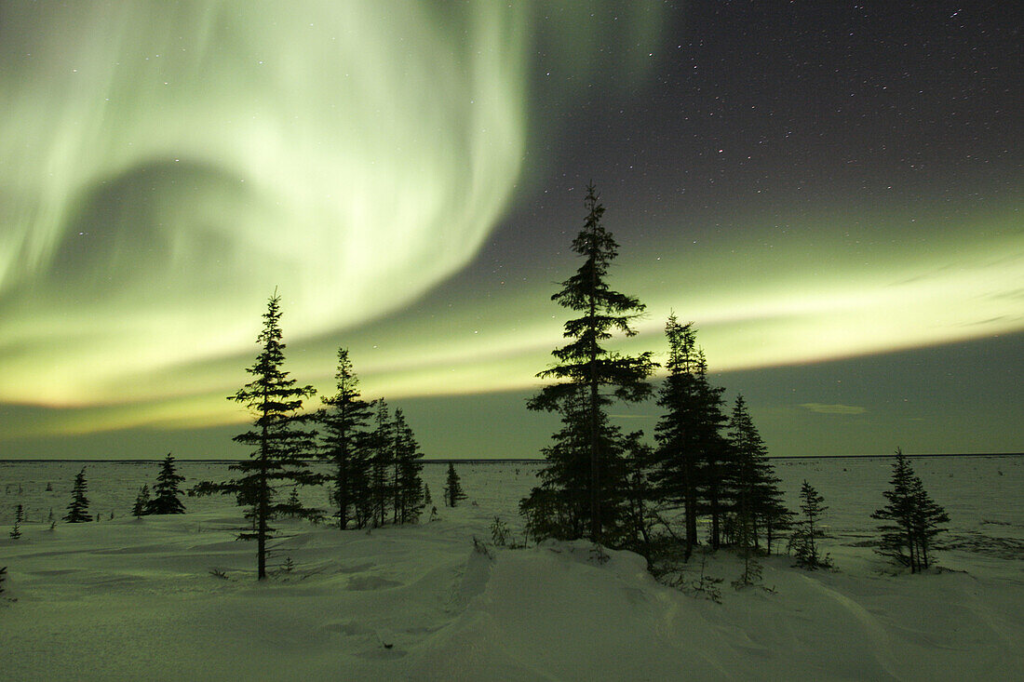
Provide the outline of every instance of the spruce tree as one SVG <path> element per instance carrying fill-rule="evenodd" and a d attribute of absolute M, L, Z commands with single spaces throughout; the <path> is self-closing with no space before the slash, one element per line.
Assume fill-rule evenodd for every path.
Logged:
<path fill-rule="evenodd" d="M 454 467 L 454 463 L 449 462 L 446 479 L 446 483 L 443 490 L 445 505 L 449 507 L 456 507 L 459 501 L 466 499 L 466 496 L 462 489 L 459 477 Z"/>
<path fill-rule="evenodd" d="M 733 490 L 735 475 L 735 464 L 732 450 L 722 432 L 728 421 L 724 411 L 723 388 L 712 386 L 707 378 L 707 364 L 703 351 L 698 351 L 697 382 L 700 409 L 697 433 L 698 449 L 697 487 L 698 513 L 710 516 L 710 546 L 715 551 L 721 546 L 722 526 L 727 514 L 733 509 Z"/>
<path fill-rule="evenodd" d="M 649 478 L 653 448 L 642 440 L 643 435 L 642 431 L 633 431 L 625 437 L 626 495 L 628 502 L 628 513 L 625 536 L 626 548 L 634 550 L 650 561 L 652 554 L 652 529 L 654 516 L 650 507 L 653 496 Z"/>
<path fill-rule="evenodd" d="M 309 470 L 307 460 L 315 451 L 315 432 L 303 427 L 309 418 L 302 413 L 303 399 L 314 396 L 315 390 L 310 386 L 301 387 L 282 369 L 286 345 L 282 342 L 280 298 L 276 293 L 269 300 L 262 331 L 257 338 L 261 350 L 252 366 L 246 370 L 254 379 L 228 398 L 247 407 L 253 415 L 253 428 L 233 437 L 234 441 L 251 449 L 250 458 L 228 468 L 241 474 L 236 479 L 221 483 L 203 482 L 193 490 L 198 494 L 222 493 L 235 495 L 239 505 L 246 507 L 245 518 L 251 522 L 253 528 L 242 530 L 240 539 L 257 541 L 257 574 L 259 581 L 266 578 L 267 540 L 273 537 L 274 529 L 269 525 L 273 519 L 286 512 L 306 517 L 317 516 L 319 511 L 301 508 L 295 509 L 286 503 L 275 500 L 280 485 L 314 485 L 322 482 L 322 478 Z"/>
<path fill-rule="evenodd" d="M 4 584 L 7 578 L 7 566 L 2 566 L 4 567 L 0 567 L 0 594 L 2 594 L 5 590 Z"/>
<path fill-rule="evenodd" d="M 616 330 L 627 336 L 636 335 L 631 323 L 643 313 L 644 306 L 638 299 L 610 289 L 607 282 L 610 265 L 617 255 L 618 245 L 601 224 L 604 208 L 599 202 L 593 183 L 587 186 L 585 205 L 587 216 L 582 229 L 572 243 L 572 249 L 585 260 L 575 274 L 563 282 L 561 290 L 552 296 L 552 301 L 581 315 L 564 323 L 564 336 L 570 342 L 552 352 L 558 363 L 538 374 L 539 378 L 557 380 L 527 402 L 528 409 L 561 413 L 564 422 L 570 419 L 580 421 L 572 427 L 586 433 L 583 451 L 554 447 L 547 451 L 548 462 L 542 475 L 547 485 L 546 490 L 538 490 L 538 498 L 551 497 L 557 506 L 573 505 L 573 497 L 581 494 L 575 487 L 581 476 L 577 468 L 584 467 L 585 484 L 581 491 L 588 501 L 586 516 L 587 534 L 595 542 L 603 542 L 603 526 L 622 522 L 623 505 L 611 502 L 623 487 L 621 466 L 616 467 L 611 460 L 621 453 L 620 435 L 607 427 L 607 408 L 613 401 L 638 402 L 648 397 L 651 389 L 645 380 L 654 369 L 649 353 L 631 357 L 612 352 L 602 346 Z M 550 458 L 569 454 L 570 460 L 559 462 Z M 534 513 L 539 513 L 544 505 L 533 504 Z"/>
<path fill-rule="evenodd" d="M 720 543 L 723 517 L 730 507 L 732 467 L 729 445 L 721 433 L 727 420 L 723 412 L 722 389 L 711 385 L 707 378 L 707 366 L 703 352 L 696 346 L 696 331 L 690 322 L 683 326 L 673 313 L 667 321 L 665 331 L 669 346 L 667 366 L 668 374 L 661 388 L 658 403 L 666 411 L 655 426 L 655 436 L 658 446 L 654 454 L 652 481 L 657 499 L 664 503 L 681 505 L 684 513 L 684 557 L 688 560 L 699 541 L 697 520 L 700 515 L 707 514 L 711 520 L 711 547 L 716 550 Z"/>
<path fill-rule="evenodd" d="M 392 499 L 392 482 L 391 478 L 394 440 L 392 434 L 393 424 L 386 401 L 376 400 L 376 410 L 373 429 L 367 440 L 370 470 L 370 478 L 368 491 L 372 510 L 374 526 L 382 526 L 385 522 Z"/>
<path fill-rule="evenodd" d="M 738 535 L 736 539 L 743 548 L 759 549 L 761 536 L 765 536 L 767 553 L 771 554 L 771 544 L 778 530 L 786 526 L 791 514 L 782 501 L 783 495 L 779 486 L 780 480 L 775 476 L 773 468 L 767 457 L 767 449 L 748 412 L 743 396 L 737 396 L 729 424 L 729 441 L 735 460 L 734 501 L 734 517 Z"/>
<path fill-rule="evenodd" d="M 85 467 L 76 475 L 72 493 L 73 498 L 67 509 L 67 513 L 63 518 L 66 522 L 71 523 L 90 522 L 93 520 L 92 516 L 88 513 L 89 501 L 85 494 L 87 489 L 87 483 L 85 477 Z"/>
<path fill-rule="evenodd" d="M 578 539 L 587 535 L 591 510 L 590 483 L 591 424 L 586 398 L 586 387 L 581 386 L 575 395 L 563 401 L 561 412 L 562 428 L 551 436 L 553 443 L 542 450 L 546 465 L 537 473 L 541 481 L 520 504 L 520 511 L 526 520 L 527 532 L 537 539 L 552 538 L 562 540 Z M 624 464 L 619 456 L 622 444 L 619 430 L 608 423 L 607 416 L 603 411 L 599 416 L 598 434 L 600 451 L 605 454 L 606 469 L 604 481 L 624 481 Z M 615 526 L 619 526 L 626 513 L 622 492 L 625 488 L 624 482 L 603 499 L 603 512 Z M 609 523 L 605 523 L 606 541 Z"/>
<path fill-rule="evenodd" d="M 871 517 L 885 522 L 878 527 L 882 537 L 877 551 L 897 563 L 910 568 L 913 574 L 926 569 L 932 564 L 930 553 L 933 538 L 945 529 L 938 527 L 949 521 L 949 517 L 941 507 L 933 502 L 899 447 L 893 465 L 893 473 L 890 482 L 891 488 L 882 495 L 889 501 L 886 506 L 874 512 Z"/>
<path fill-rule="evenodd" d="M 17 504 L 16 509 L 15 520 L 14 525 L 9 535 L 11 538 L 16 540 L 20 538 L 22 534 L 20 530 L 20 525 L 24 518 L 23 504 Z"/>
<path fill-rule="evenodd" d="M 393 422 L 395 473 L 395 501 L 397 522 L 403 524 L 417 521 L 424 505 L 422 481 L 420 476 L 423 466 L 422 461 L 423 455 L 420 451 L 412 429 L 408 425 L 401 409 L 396 409 Z"/>
<path fill-rule="evenodd" d="M 185 507 L 179 498 L 180 494 L 179 485 L 186 479 L 177 473 L 173 457 L 169 452 L 162 461 L 160 473 L 158 474 L 157 481 L 153 489 L 153 497 L 147 505 L 147 514 L 185 514 Z"/>
<path fill-rule="evenodd" d="M 332 463 L 332 498 L 337 509 L 336 516 L 339 529 L 345 530 L 351 518 L 355 515 L 357 527 L 362 525 L 358 501 L 363 494 L 368 481 L 367 460 L 363 451 L 366 434 L 366 424 L 371 416 L 371 406 L 360 398 L 359 384 L 346 348 L 339 348 L 337 370 L 335 375 L 337 391 L 333 396 L 321 398 L 325 409 L 319 413 L 318 420 L 322 441 L 321 457 Z"/>
<path fill-rule="evenodd" d="M 149 514 L 149 506 L 151 501 L 148 484 L 144 484 L 138 494 L 134 504 L 132 514 L 137 518 Z"/>
<path fill-rule="evenodd" d="M 827 536 L 821 526 L 821 517 L 828 507 L 823 505 L 824 498 L 804 479 L 800 493 L 800 509 L 803 515 L 794 525 L 790 540 L 790 544 L 796 559 L 796 565 L 803 568 L 812 569 L 831 566 L 831 560 L 827 554 L 822 557 L 817 541 Z"/>

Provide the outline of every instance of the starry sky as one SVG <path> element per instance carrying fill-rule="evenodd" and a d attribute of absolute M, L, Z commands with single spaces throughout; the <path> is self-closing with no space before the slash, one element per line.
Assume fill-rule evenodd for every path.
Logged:
<path fill-rule="evenodd" d="M 1021 3 L 740 1 L 330 2 L 0 1 L 0 458 L 232 458 L 246 455 L 229 439 L 249 416 L 226 397 L 247 381 L 267 298 L 278 289 L 291 376 L 330 393 L 337 347 L 348 347 L 366 398 L 384 397 L 405 412 L 428 458 L 537 457 L 556 426 L 555 418 L 524 409 L 569 315 L 549 298 L 580 264 L 569 245 L 584 221 L 584 186 L 595 182 L 620 251 L 609 284 L 648 305 L 638 336 L 610 344 L 623 352 L 666 351 L 662 331 L 669 312 L 694 322 L 715 383 L 745 398 L 772 455 L 789 455 L 1019 452 L 1024 451 L 1024 150 L 1024 71 Z M 614 408 L 622 428 L 653 430 L 659 408 L 650 404 Z"/>

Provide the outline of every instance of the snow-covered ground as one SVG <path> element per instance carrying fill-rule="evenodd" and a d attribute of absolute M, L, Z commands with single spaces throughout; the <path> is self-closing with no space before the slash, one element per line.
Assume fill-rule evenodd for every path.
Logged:
<path fill-rule="evenodd" d="M 457 466 L 469 499 L 458 509 L 439 508 L 439 519 L 411 526 L 345 533 L 292 520 L 278 523 L 283 536 L 273 542 L 274 578 L 259 584 L 254 580 L 255 546 L 233 540 L 242 515 L 229 497 L 187 498 L 188 515 L 132 519 L 128 513 L 139 486 L 156 478 L 158 463 L 86 463 L 92 511 L 100 523 L 61 524 L 79 462 L 0 462 L 0 566 L 8 566 L 7 590 L 0 598 L 0 680 L 661 680 L 770 679 L 783 680 L 1024 680 L 1024 457 L 912 459 L 930 494 L 953 518 L 937 557 L 944 570 L 920 576 L 894 575 L 866 544 L 874 537 L 870 512 L 882 505 L 891 467 L 886 459 L 780 460 L 775 464 L 794 505 L 800 482 L 807 478 L 825 498 L 833 538 L 825 543 L 839 571 L 809 573 L 793 568 L 785 555 L 764 560 L 764 590 L 729 586 L 740 573 L 739 560 L 724 551 L 706 561 L 705 574 L 721 579 L 721 605 L 659 584 L 646 573 L 643 560 L 630 553 L 597 554 L 588 543 L 550 544 L 524 549 L 474 549 L 473 538 L 490 542 L 490 524 L 499 515 L 519 536 L 518 501 L 536 481 L 537 464 L 464 464 Z M 187 484 L 227 475 L 224 463 L 180 462 Z M 423 473 L 436 501 L 440 498 L 445 466 L 431 462 Z M 19 541 L 7 537 L 19 502 L 29 513 Z M 307 490 L 306 502 L 325 505 L 325 490 Z M 687 569 L 691 582 L 700 570 L 699 556 Z M 50 532 L 49 510 L 59 522 Z"/>

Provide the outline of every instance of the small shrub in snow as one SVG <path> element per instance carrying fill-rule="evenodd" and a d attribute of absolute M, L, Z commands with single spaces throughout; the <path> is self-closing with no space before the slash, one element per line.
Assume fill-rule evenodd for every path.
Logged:
<path fill-rule="evenodd" d="M 701 554 L 701 560 L 699 574 L 695 580 L 687 582 L 684 575 L 680 574 L 671 584 L 694 597 L 707 599 L 717 604 L 722 604 L 720 585 L 724 579 L 711 576 L 707 573 L 707 557 L 710 551 L 706 549 Z"/>
<path fill-rule="evenodd" d="M 767 592 L 775 592 L 772 588 L 767 587 L 763 585 L 763 568 L 760 562 L 751 553 L 745 556 L 744 569 L 740 576 L 731 583 L 734 588 L 738 590 L 748 587 L 758 587 Z"/>
<path fill-rule="evenodd" d="M 492 553 L 485 543 L 477 539 L 474 535 L 472 539 L 473 542 L 474 552 L 478 553 L 483 555 L 489 559 L 493 560 L 494 557 Z"/>
<path fill-rule="evenodd" d="M 148 484 L 144 484 L 138 494 L 132 510 L 133 516 L 139 518 L 150 513 L 148 510 L 150 503 L 150 496 Z"/>
<path fill-rule="evenodd" d="M 509 541 L 511 534 L 506 523 L 499 517 L 495 515 L 491 528 L 492 541 L 496 547 L 506 547 Z"/>

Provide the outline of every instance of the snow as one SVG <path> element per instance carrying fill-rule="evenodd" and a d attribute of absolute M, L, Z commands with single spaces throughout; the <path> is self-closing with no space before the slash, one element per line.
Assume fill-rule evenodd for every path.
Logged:
<path fill-rule="evenodd" d="M 298 521 L 278 522 L 282 537 L 272 542 L 272 579 L 255 582 L 255 544 L 233 540 L 242 516 L 229 497 L 185 499 L 188 515 L 132 519 L 128 514 L 136 491 L 158 472 L 158 463 L 87 463 L 91 511 L 102 515 L 100 523 L 49 525 L 47 515 L 62 516 L 79 462 L 0 462 L 0 563 L 10 574 L 0 601 L 0 680 L 635 680 L 716 679 L 911 680 L 1024 680 L 1024 495 L 1024 458 L 913 458 L 912 462 L 932 496 L 953 518 L 937 556 L 942 569 L 914 577 L 891 570 L 867 545 L 889 476 L 889 460 L 781 460 L 776 466 L 793 501 L 804 477 L 824 496 L 832 539 L 824 542 L 839 570 L 810 572 L 794 569 L 786 555 L 763 560 L 765 589 L 731 587 L 741 570 L 740 559 L 725 551 L 708 558 L 705 571 L 721 581 L 721 604 L 659 583 L 647 573 L 643 559 L 629 552 L 598 551 L 588 542 L 548 543 L 517 550 L 483 546 L 495 515 L 504 519 L 521 540 L 516 504 L 535 482 L 536 464 L 457 464 L 469 500 L 457 509 L 438 508 L 440 519 L 412 526 L 343 532 Z M 179 462 L 187 483 L 228 474 L 223 463 Z M 440 500 L 445 465 L 430 463 L 423 472 L 435 500 Z M 20 541 L 6 536 L 18 502 L 29 511 Z M 685 581 L 696 580 L 700 556 L 686 567 Z M 323 503 L 326 492 L 312 489 L 302 496 Z M 289 557 L 295 567 L 289 572 L 280 569 Z"/>

